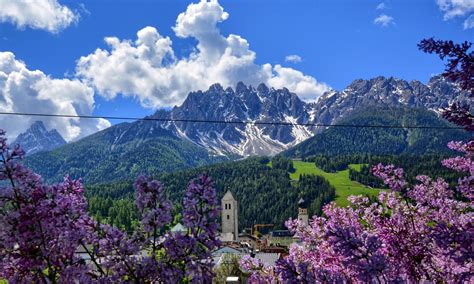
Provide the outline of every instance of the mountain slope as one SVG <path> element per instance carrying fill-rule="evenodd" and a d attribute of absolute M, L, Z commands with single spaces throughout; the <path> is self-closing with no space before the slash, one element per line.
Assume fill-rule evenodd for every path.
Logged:
<path fill-rule="evenodd" d="M 75 178 L 81 177 L 87 183 L 101 182 L 133 178 L 142 173 L 147 174 L 182 169 L 204 165 L 224 159 L 210 156 L 207 150 L 186 140 L 178 138 L 168 131 L 162 128 L 154 122 L 146 121 L 119 124 L 75 142 L 45 153 L 40 153 L 27 157 L 26 164 L 48 181 L 59 181 L 66 174 Z"/>
<path fill-rule="evenodd" d="M 12 145 L 20 144 L 25 152 L 26 155 L 31 155 L 39 152 L 50 151 L 63 145 L 67 143 L 62 136 L 58 133 L 56 129 L 48 131 L 44 125 L 42 121 L 36 121 L 23 133 L 18 136 Z"/>
<path fill-rule="evenodd" d="M 380 155 L 407 154 L 449 153 L 446 145 L 450 140 L 465 139 L 470 135 L 462 130 L 417 129 L 397 128 L 362 128 L 340 127 L 331 127 L 319 134 L 283 152 L 283 156 L 305 158 L 305 157 L 323 154 L 328 155 L 341 155 L 358 153 Z M 371 106 L 354 112 L 347 117 L 340 120 L 337 124 L 346 125 L 383 125 L 387 126 L 408 125 L 424 125 L 444 127 L 454 127 L 453 125 L 440 118 L 433 112 L 423 109 L 415 109 L 403 107 L 396 107 L 392 108 Z"/>

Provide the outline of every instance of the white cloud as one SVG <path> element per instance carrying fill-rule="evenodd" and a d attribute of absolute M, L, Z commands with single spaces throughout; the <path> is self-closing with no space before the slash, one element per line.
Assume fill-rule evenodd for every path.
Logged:
<path fill-rule="evenodd" d="M 195 38 L 198 43 L 195 51 L 187 57 L 176 58 L 170 38 L 162 36 L 154 27 L 146 27 L 138 32 L 136 41 L 124 40 L 113 37 L 105 39 L 109 49 L 98 49 L 93 53 L 79 58 L 76 69 L 77 75 L 96 88 L 100 95 L 110 100 L 119 95 L 138 98 L 143 106 L 153 108 L 180 104 L 190 91 L 204 89 L 217 82 L 223 85 L 234 87 L 239 80 L 254 86 L 262 82 L 278 88 L 284 81 L 287 87 L 304 99 L 315 100 L 325 91 L 330 89 L 327 85 L 297 70 L 266 64 L 260 65 L 255 63 L 256 53 L 251 50 L 247 40 L 233 33 L 226 37 L 219 31 L 217 24 L 226 20 L 229 16 L 216 0 L 202 1 L 190 4 L 185 12 L 178 15 L 173 31 L 181 38 Z"/>
<path fill-rule="evenodd" d="M 316 101 L 317 97 L 310 95 L 313 94 L 322 94 L 330 89 L 324 84 L 318 83 L 315 78 L 305 75 L 301 72 L 297 70 L 291 68 L 283 67 L 280 65 L 275 65 L 273 69 L 276 74 L 268 79 L 268 84 L 276 88 L 283 88 L 285 87 L 294 92 L 298 94 L 309 94 L 308 96 L 303 96 L 301 95 L 299 96 L 307 101 L 313 102 Z M 267 68 L 269 69 L 271 68 L 268 63 Z"/>
<path fill-rule="evenodd" d="M 211 57 L 207 59 L 216 59 L 212 56 L 218 56 L 223 53 L 228 45 L 225 38 L 220 33 L 217 24 L 228 19 L 229 15 L 220 5 L 216 0 L 210 2 L 202 1 L 196 4 L 192 3 L 188 6 L 186 11 L 179 14 L 173 29 L 177 36 L 183 38 L 193 37 L 198 40 L 198 48 L 200 51 L 202 57 Z"/>
<path fill-rule="evenodd" d="M 386 4 L 382 2 L 383 3 L 378 4 L 376 8 L 378 10 L 383 10 L 387 8 Z"/>
<path fill-rule="evenodd" d="M 465 20 L 463 25 L 464 29 L 467 29 L 474 28 L 474 14 L 472 15 L 471 15 Z"/>
<path fill-rule="evenodd" d="M 60 4 L 55 0 L 0 0 L 0 22 L 10 22 L 14 24 L 19 28 L 32 27 L 30 28 L 46 30 L 55 34 L 78 20 L 79 16 L 73 12 L 67 7 Z"/>
<path fill-rule="evenodd" d="M 16 59 L 12 52 L 0 52 L 0 112 L 17 112 L 55 114 L 91 115 L 94 105 L 94 90 L 78 80 L 60 79 L 54 79 L 39 70 L 29 70 L 24 63 Z M 6 130 L 9 138 L 14 138 L 37 120 L 42 120 L 49 129 L 54 128 L 68 141 L 74 140 L 110 126 L 108 120 L 100 119 L 58 118 L 51 117 L 47 118 L 24 116 L 18 116 L 0 115 L 0 128 Z"/>
<path fill-rule="evenodd" d="M 374 24 L 376 24 L 380 25 L 384 27 L 386 27 L 390 25 L 395 25 L 394 18 L 385 14 L 381 14 L 376 18 L 374 20 Z"/>
<path fill-rule="evenodd" d="M 287 62 L 298 63 L 302 62 L 302 58 L 298 55 L 289 55 L 285 57 L 285 61 Z"/>
<path fill-rule="evenodd" d="M 464 29 L 474 28 L 474 14 L 471 13 L 474 12 L 474 0 L 436 0 L 437 4 L 439 8 L 444 14 L 444 20 L 449 20 L 458 17 L 462 17 L 469 16 L 465 20 L 463 24 Z"/>
<path fill-rule="evenodd" d="M 448 20 L 452 18 L 460 16 L 464 16 L 474 11 L 474 1 L 472 0 L 437 0 L 437 3 L 440 9 L 440 10 L 444 12 L 444 20 Z"/>

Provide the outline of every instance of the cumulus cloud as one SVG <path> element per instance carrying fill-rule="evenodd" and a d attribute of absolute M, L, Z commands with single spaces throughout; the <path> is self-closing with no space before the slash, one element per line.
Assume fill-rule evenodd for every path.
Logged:
<path fill-rule="evenodd" d="M 474 1 L 470 0 L 437 0 L 437 3 L 440 9 L 440 10 L 444 12 L 444 19 L 447 20 L 456 17 L 460 16 L 464 16 L 474 11 Z"/>
<path fill-rule="evenodd" d="M 449 20 L 453 18 L 459 17 L 463 17 L 468 16 L 465 20 L 463 24 L 464 29 L 474 28 L 474 14 L 471 13 L 474 12 L 474 0 L 437 0 L 437 4 L 439 8 L 444 14 L 444 20 Z"/>
<path fill-rule="evenodd" d="M 14 54 L 10 52 L 0 52 L 0 112 L 27 112 L 53 114 L 91 115 L 94 104 L 94 90 L 76 79 L 72 80 L 66 79 L 54 79 L 39 70 L 29 70 L 23 62 L 16 59 Z M 16 116 L 0 115 L 0 128 L 6 130 L 8 136 L 12 139 L 29 127 L 35 120 L 42 120 L 48 129 L 56 128 L 67 141 L 75 140 L 110 126 L 108 120 L 100 119 L 58 118 L 44 118 L 24 116 Z"/>
<path fill-rule="evenodd" d="M 302 58 L 300 56 L 296 55 L 289 55 L 285 57 L 285 61 L 287 62 L 298 63 L 302 62 Z"/>
<path fill-rule="evenodd" d="M 316 81 L 316 79 L 310 76 L 306 75 L 299 71 L 291 68 L 283 67 L 280 65 L 275 65 L 273 68 L 275 75 L 268 79 L 268 84 L 276 88 L 281 88 L 285 87 L 294 92 L 298 94 L 322 94 L 328 90 L 328 88 L 325 84 L 321 84 Z M 307 101 L 311 101 L 311 102 L 316 100 L 314 97 L 308 96 L 303 98 Z M 269 65 L 265 66 L 269 69 L 272 67 Z"/>
<path fill-rule="evenodd" d="M 395 25 L 394 18 L 385 14 L 381 14 L 376 18 L 374 20 L 374 24 L 376 24 L 380 25 L 384 27 L 386 27 L 390 25 Z"/>
<path fill-rule="evenodd" d="M 382 2 L 383 3 L 378 4 L 376 7 L 377 10 L 382 10 L 386 9 L 386 4 Z"/>
<path fill-rule="evenodd" d="M 61 5 L 55 0 L 0 0 L 0 22 L 10 22 L 14 24 L 19 28 L 30 27 L 36 29 L 46 30 L 50 32 L 56 33 L 67 27 L 78 20 L 79 16 L 72 12 L 68 7 Z"/>
<path fill-rule="evenodd" d="M 325 91 L 329 90 L 328 86 L 299 71 L 277 65 L 266 64 L 260 65 L 255 63 L 256 53 L 251 50 L 247 40 L 238 35 L 232 34 L 224 37 L 218 28 L 218 24 L 228 19 L 229 15 L 216 0 L 203 0 L 198 3 L 193 3 L 188 6 L 186 11 L 178 15 L 175 26 L 171 28 L 179 38 L 193 38 L 197 40 L 197 46 L 194 52 L 187 57 L 177 58 L 173 49 L 171 38 L 161 35 L 155 27 L 146 27 L 137 32 L 137 38 L 133 40 L 125 40 L 114 37 L 105 38 L 108 49 L 98 49 L 92 53 L 79 59 L 76 68 L 77 75 L 96 89 L 100 95 L 110 100 L 120 95 L 138 98 L 143 106 L 153 108 L 180 104 L 190 91 L 206 89 L 215 82 L 234 87 L 239 80 L 254 86 L 262 82 L 275 87 L 286 87 L 304 99 L 315 100 Z"/>

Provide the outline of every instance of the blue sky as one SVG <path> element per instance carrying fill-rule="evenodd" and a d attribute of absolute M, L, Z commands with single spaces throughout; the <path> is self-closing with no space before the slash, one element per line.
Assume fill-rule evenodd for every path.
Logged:
<path fill-rule="evenodd" d="M 435 56 L 424 54 L 415 46 L 422 38 L 433 37 L 457 41 L 472 40 L 474 36 L 473 20 L 474 1 L 468 1 L 464 7 L 449 6 L 450 0 L 394 0 L 388 1 L 344 0 L 312 1 L 294 0 L 221 0 L 211 11 L 218 17 L 213 23 L 182 23 L 180 37 L 174 29 L 179 14 L 186 11 L 191 1 L 137 0 L 94 0 L 72 1 L 41 0 L 71 10 L 56 27 L 44 27 L 13 14 L 0 16 L 0 52 L 13 52 L 16 61 L 24 62 L 28 71 L 39 70 L 49 79 L 68 79 L 85 85 L 74 99 L 80 99 L 82 93 L 90 101 L 80 107 L 70 102 L 73 111 L 82 114 L 141 116 L 152 113 L 157 108 L 179 104 L 186 95 L 182 93 L 207 84 L 213 80 L 208 78 L 199 84 L 187 84 L 188 78 L 179 78 L 184 69 L 173 68 L 174 77 L 165 82 L 156 83 L 164 78 L 165 67 L 154 65 L 153 73 L 138 85 L 109 82 L 109 78 L 117 78 L 118 82 L 131 72 L 149 72 L 141 65 L 128 66 L 125 73 L 114 70 L 114 65 L 124 60 L 111 57 L 99 60 L 94 54 L 97 47 L 110 54 L 112 47 L 104 42 L 104 37 L 116 37 L 118 42 L 127 40 L 136 41 L 138 31 L 148 26 L 157 30 L 147 30 L 148 35 L 159 35 L 163 38 L 169 37 L 171 52 L 166 55 L 177 63 L 195 53 L 203 55 L 204 51 L 199 49 L 198 43 L 206 41 L 206 45 L 219 44 L 222 39 L 230 42 L 229 34 L 239 35 L 250 47 L 242 49 L 242 39 L 233 51 L 256 57 L 241 64 L 238 58 L 235 69 L 223 69 L 212 76 L 230 86 L 241 76 L 243 81 L 255 79 L 250 73 L 257 69 L 260 80 L 278 87 L 287 85 L 304 99 L 313 100 L 328 88 L 342 89 L 355 79 L 370 78 L 380 75 L 426 82 L 430 76 L 443 71 L 443 65 Z M 90 132 L 95 126 L 86 126 L 74 121 L 59 131 L 71 140 Z M 202 30 L 215 26 L 220 30 L 220 34 L 202 35 Z M 68 109 L 44 106 L 35 112 L 64 111 Z M 200 69 L 196 62 L 190 68 L 198 68 L 197 74 L 206 74 L 213 66 Z M 203 60 L 204 63 L 226 65 L 228 61 Z M 301 58 L 301 62 L 284 61 L 290 55 Z M 81 56 L 91 56 L 82 65 L 77 62 Z M 72 124 L 82 129 L 81 135 L 70 129 Z M 148 58 L 133 62 L 135 64 L 150 64 Z M 68 102 L 56 102 L 52 96 L 50 105 L 63 105 Z M 124 51 L 139 51 L 139 44 L 132 44 L 132 48 Z M 0 0 L 0 6 L 11 4 L 12 0 Z M 58 127 L 59 122 L 49 121 L 47 125 Z M 107 71 L 101 70 L 102 63 L 110 67 Z M 21 110 L 13 101 L 11 109 Z M 50 81 L 53 86 L 59 86 L 58 81 Z M 270 72 L 263 67 L 270 63 Z M 205 8 L 195 6 L 199 12 Z M 191 10 L 186 17 L 192 19 Z M 24 17 L 34 17 L 32 12 Z M 29 121 L 18 127 L 25 127 Z"/>

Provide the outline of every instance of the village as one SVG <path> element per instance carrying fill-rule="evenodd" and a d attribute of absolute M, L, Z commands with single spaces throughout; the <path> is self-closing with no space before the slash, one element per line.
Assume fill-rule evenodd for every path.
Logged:
<path fill-rule="evenodd" d="M 238 211 L 238 202 L 228 190 L 221 200 L 221 229 L 219 239 L 223 245 L 212 253 L 214 261 L 215 267 L 219 267 L 226 255 L 237 255 L 241 257 L 248 255 L 252 257 L 260 259 L 265 265 L 274 266 L 277 260 L 286 256 L 289 248 L 292 244 L 301 242 L 288 230 L 272 230 L 275 224 L 254 224 L 251 228 L 247 228 L 239 232 Z M 301 224 L 308 225 L 309 219 L 306 200 L 300 199 L 298 202 L 298 210 L 295 214 Z M 171 232 L 176 233 L 180 232 L 184 233 L 188 230 L 181 224 L 177 224 L 172 228 Z"/>
<path fill-rule="evenodd" d="M 231 256 L 243 257 L 248 256 L 259 259 L 266 266 L 274 266 L 277 261 L 287 255 L 290 246 L 294 243 L 298 243 L 301 241 L 293 235 L 289 230 L 272 230 L 275 224 L 254 224 L 251 228 L 247 228 L 239 232 L 238 213 L 238 202 L 228 190 L 221 200 L 221 229 L 219 238 L 223 245 L 212 253 L 215 266 L 217 268 L 225 263 L 225 259 L 227 259 Z M 308 215 L 307 202 L 301 198 L 298 202 L 298 210 L 295 214 L 301 224 L 308 225 L 309 219 Z M 238 277 L 232 276 L 226 280 L 226 283 L 240 283 Z M 172 230 L 186 230 L 182 225 L 177 225 Z"/>
<path fill-rule="evenodd" d="M 287 256 L 291 245 L 295 243 L 301 243 L 300 239 L 296 237 L 288 230 L 273 230 L 274 224 L 255 224 L 250 228 L 246 228 L 239 232 L 239 223 L 238 219 L 239 207 L 238 201 L 234 197 L 228 190 L 221 200 L 221 229 L 218 237 L 222 245 L 211 253 L 215 270 L 228 263 L 228 259 L 236 258 L 240 259 L 245 256 L 249 256 L 260 260 L 266 266 L 271 267 L 275 265 L 277 261 Z M 300 223 L 304 225 L 308 225 L 309 219 L 307 206 L 307 202 L 301 198 L 298 202 L 298 212 L 295 212 Z M 85 247 L 79 246 L 75 254 L 80 257 L 90 265 L 94 266 L 90 258 L 91 244 Z M 187 234 L 188 228 L 179 223 L 171 228 L 170 234 Z M 242 279 L 237 276 L 226 277 L 225 283 L 242 283 Z M 141 253 L 146 256 L 146 250 Z"/>

